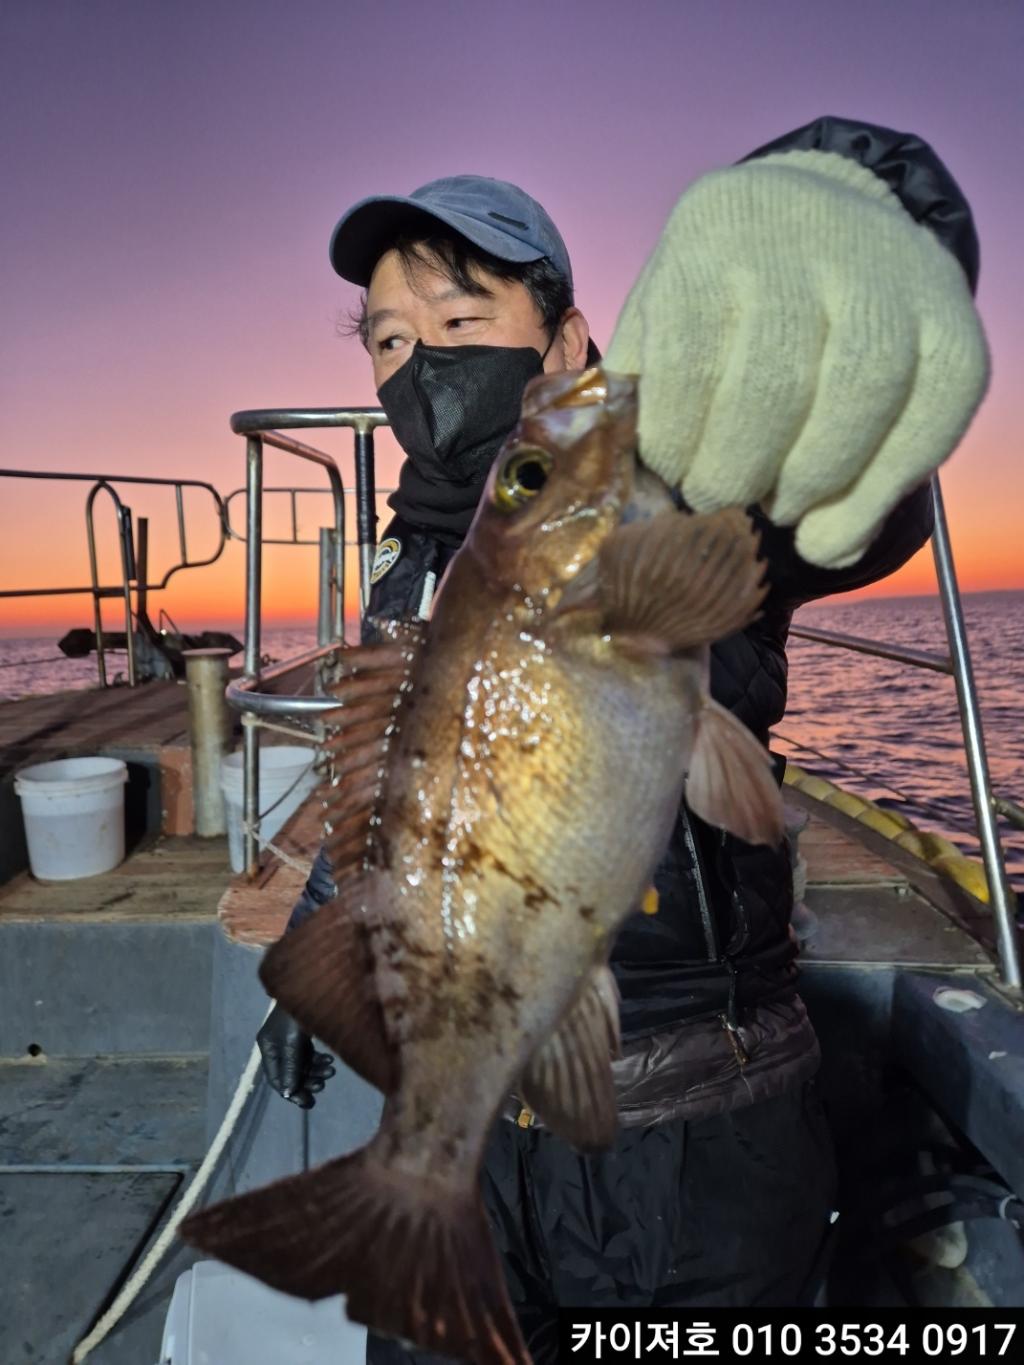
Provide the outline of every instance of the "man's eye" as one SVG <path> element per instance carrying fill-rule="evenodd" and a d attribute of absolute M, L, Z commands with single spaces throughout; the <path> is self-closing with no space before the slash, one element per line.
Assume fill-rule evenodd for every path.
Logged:
<path fill-rule="evenodd" d="M 404 339 L 399 336 L 393 335 L 383 339 L 378 342 L 378 350 L 383 353 L 395 349 L 395 346 Z"/>

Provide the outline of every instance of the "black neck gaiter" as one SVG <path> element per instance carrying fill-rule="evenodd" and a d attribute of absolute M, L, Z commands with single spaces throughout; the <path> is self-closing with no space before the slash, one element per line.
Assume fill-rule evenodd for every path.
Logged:
<path fill-rule="evenodd" d="M 448 544 L 458 544 L 469 529 L 493 459 L 519 419 L 524 389 L 531 378 L 542 373 L 544 360 L 536 349 L 482 346 L 429 347 L 417 342 L 409 360 L 378 389 L 378 398 L 407 457 L 400 471 L 398 488 L 387 501 L 397 514 L 410 522 L 431 531 Z"/>

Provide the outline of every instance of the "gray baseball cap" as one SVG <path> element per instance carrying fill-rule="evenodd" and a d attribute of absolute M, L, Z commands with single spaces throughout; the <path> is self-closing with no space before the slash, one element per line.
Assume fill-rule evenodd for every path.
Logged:
<path fill-rule="evenodd" d="M 338 221 L 330 241 L 330 257 L 334 270 L 345 279 L 366 288 L 379 257 L 395 237 L 408 230 L 422 230 L 425 219 L 435 219 L 486 252 L 504 261 L 526 263 L 545 258 L 572 286 L 572 272 L 567 248 L 552 220 L 540 204 L 515 185 L 500 180 L 474 175 L 462 175 L 430 181 L 407 196 L 374 196 L 359 201 Z"/>

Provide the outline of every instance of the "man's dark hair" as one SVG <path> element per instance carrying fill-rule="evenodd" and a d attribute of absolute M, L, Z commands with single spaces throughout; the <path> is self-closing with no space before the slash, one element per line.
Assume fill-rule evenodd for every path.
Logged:
<path fill-rule="evenodd" d="M 574 305 L 573 289 L 569 281 L 545 258 L 532 262 L 520 263 L 501 260 L 455 234 L 439 232 L 421 236 L 398 236 L 385 248 L 396 251 L 408 280 L 412 284 L 416 268 L 432 269 L 469 296 L 486 297 L 491 294 L 476 272 L 483 271 L 506 282 L 519 282 L 526 288 L 539 312 L 543 327 L 549 339 L 553 339 L 564 313 Z M 366 295 L 364 291 L 358 309 L 351 314 L 346 333 L 357 335 L 365 348 L 369 343 Z M 588 363 L 594 363 L 599 355 L 592 341 L 588 353 Z"/>

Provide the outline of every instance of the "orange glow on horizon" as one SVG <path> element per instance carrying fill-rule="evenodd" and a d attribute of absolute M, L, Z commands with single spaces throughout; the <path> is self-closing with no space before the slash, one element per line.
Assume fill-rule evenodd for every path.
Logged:
<path fill-rule="evenodd" d="M 1024 558 L 1019 535 L 1019 503 L 1005 494 L 1012 478 L 1009 435 L 1000 423 L 979 421 L 979 434 L 972 432 L 943 475 L 944 496 L 962 593 L 1024 588 Z M 13 480 L 0 487 L 5 499 L 5 535 L 0 541 L 0 588 L 85 584 L 90 580 L 82 508 L 86 485 Z M 172 578 L 167 589 L 150 595 L 149 613 L 155 624 L 162 607 L 182 630 L 239 629 L 244 618 L 245 557 L 242 542 L 228 540 L 219 559 L 208 567 L 187 569 Z M 267 626 L 316 620 L 317 552 L 313 545 L 266 545 L 263 557 L 263 619 Z M 89 595 L 0 599 L 0 636 L 56 632 L 92 624 L 92 604 Z M 151 519 L 150 581 L 157 581 L 179 557 L 172 493 L 146 494 L 135 488 L 124 496 L 132 505 L 136 529 L 143 514 Z M 850 600 L 936 593 L 932 550 L 927 546 L 895 575 L 849 596 Z M 211 505 L 196 494 L 187 494 L 196 500 L 189 508 L 189 557 L 196 560 L 215 553 L 218 525 Z M 120 572 L 112 508 L 102 500 L 97 504 L 96 525 L 102 583 L 117 584 Z M 328 501 L 311 498 L 302 505 L 301 537 L 315 539 L 317 523 L 330 518 Z M 291 533 L 284 500 L 267 500 L 265 536 L 285 538 Z M 358 568 L 355 550 L 349 550 L 346 562 L 346 616 L 358 614 Z M 113 597 L 104 602 L 104 623 L 112 631 L 123 628 L 123 606 Z M 377 464 L 381 487 L 394 481 L 395 456 L 385 448 Z M 233 524 L 240 530 L 242 503 L 232 508 Z M 390 513 L 381 501 L 379 535 Z"/>
<path fill-rule="evenodd" d="M 240 547 L 230 546 L 223 562 L 179 577 L 163 592 L 150 595 L 149 613 L 155 625 L 162 606 L 182 630 L 231 629 L 239 634 L 244 618 L 244 566 Z M 316 562 L 313 550 L 269 547 L 264 556 L 263 624 L 267 628 L 311 622 L 316 620 Z M 92 601 L 87 595 L 72 597 L 5 599 L 0 607 L 0 637 L 62 632 L 74 626 L 92 626 Z M 1015 547 L 1005 543 L 985 546 L 973 556 L 960 545 L 955 546 L 961 592 L 965 593 L 1024 588 L 1024 576 Z M 927 545 L 895 575 L 844 597 L 849 600 L 936 594 L 937 590 L 931 547 Z M 344 612 L 349 620 L 358 616 L 358 577 L 354 556 L 349 557 Z M 123 630 L 123 608 L 120 599 L 106 599 L 102 614 L 107 630 Z"/>

